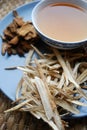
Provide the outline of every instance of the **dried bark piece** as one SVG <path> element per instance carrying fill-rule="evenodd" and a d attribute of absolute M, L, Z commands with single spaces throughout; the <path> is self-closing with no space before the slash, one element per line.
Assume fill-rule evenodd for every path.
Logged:
<path fill-rule="evenodd" d="M 14 45 L 18 44 L 19 38 L 20 37 L 16 36 L 10 40 L 8 44 Z"/>
<path fill-rule="evenodd" d="M 16 10 L 13 10 L 13 15 L 14 17 L 18 17 L 19 16 Z"/>
<path fill-rule="evenodd" d="M 26 40 L 31 40 L 29 39 L 33 38 L 37 37 L 36 32 L 34 29 L 32 31 L 28 31 L 30 32 L 23 38 Z"/>
<path fill-rule="evenodd" d="M 4 35 L 5 35 L 7 39 L 9 39 L 13 38 L 14 35 L 6 28 L 4 31 Z"/>
<path fill-rule="evenodd" d="M 24 50 L 23 52 L 22 48 L 17 47 L 16 50 L 18 55 L 20 56 L 24 56 Z"/>
<path fill-rule="evenodd" d="M 7 54 L 10 56 L 12 53 L 12 49 L 10 48 L 7 49 Z"/>
<path fill-rule="evenodd" d="M 22 26 L 25 22 L 24 23 L 23 18 L 19 16 L 16 10 L 13 11 L 13 16 L 15 17 L 14 22 L 15 23 L 19 26 Z"/>
<path fill-rule="evenodd" d="M 14 55 L 18 54 L 17 53 L 17 50 L 13 48 L 11 48 L 13 56 Z"/>
<path fill-rule="evenodd" d="M 17 34 L 20 36 L 25 37 L 29 32 L 33 32 L 34 28 L 32 24 L 31 26 L 31 24 L 27 22 L 27 23 L 24 24 L 21 28 L 17 29 Z M 35 34 L 35 36 L 36 36 L 36 35 Z"/>
<path fill-rule="evenodd" d="M 0 35 L 1 40 L 2 38 L 3 43 L 7 41 L 6 38 L 6 36 L 4 36 Z"/>
<path fill-rule="evenodd" d="M 29 42 L 24 40 L 25 41 L 21 41 L 21 48 L 22 48 L 24 52 L 28 52 L 31 47 Z"/>
<path fill-rule="evenodd" d="M 28 52 L 31 47 L 30 44 L 32 44 L 37 43 L 38 39 L 37 34 L 31 22 L 25 22 L 22 17 L 20 17 L 16 11 L 13 11 L 13 14 L 15 18 L 13 20 L 6 28 L 3 33 L 5 35 L 1 36 L 3 43 L 4 41 L 6 42 L 10 45 L 11 45 L 9 49 L 7 44 L 7 48 L 6 45 L 2 45 L 2 55 L 5 55 L 6 51 L 9 55 L 14 54 L 18 54 L 20 56 L 24 56 L 24 54 Z M 5 48 L 5 49 L 3 48 L 4 46 Z"/>
<path fill-rule="evenodd" d="M 16 17 L 14 20 L 14 21 L 19 27 L 24 25 L 22 24 L 26 24 L 25 23 L 21 17 Z"/>
<path fill-rule="evenodd" d="M 10 48 L 11 48 L 11 45 L 10 45 L 5 42 L 2 44 L 1 54 L 4 55 L 5 55 L 6 51 Z"/>
<path fill-rule="evenodd" d="M 18 27 L 18 26 L 14 21 L 13 19 L 13 22 L 8 25 L 7 30 L 9 30 L 14 36 L 16 34 L 16 30 Z"/>

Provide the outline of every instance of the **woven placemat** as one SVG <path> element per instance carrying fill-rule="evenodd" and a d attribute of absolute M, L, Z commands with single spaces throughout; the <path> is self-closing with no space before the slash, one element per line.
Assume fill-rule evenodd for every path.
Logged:
<path fill-rule="evenodd" d="M 21 5 L 29 2 L 33 1 L 35 0 L 0 0 L 0 19 L 5 16 L 8 12 Z"/>
<path fill-rule="evenodd" d="M 17 112 L 8 113 L 4 113 L 5 110 L 10 108 L 14 105 L 12 105 L 12 101 L 9 99 L 0 91 L 0 130 L 51 130 L 51 129 L 46 123 L 41 120 L 38 120 L 31 115 L 30 113 L 26 112 L 19 112 L 15 111 Z M 34 1 L 32 0 L 0 0 L 0 19 L 1 19 L 10 11 L 23 4 L 27 3 L 31 1 Z M 87 118 L 83 118 L 81 119 L 77 119 L 69 121 L 69 128 L 66 128 L 66 130 L 87 130 Z"/>

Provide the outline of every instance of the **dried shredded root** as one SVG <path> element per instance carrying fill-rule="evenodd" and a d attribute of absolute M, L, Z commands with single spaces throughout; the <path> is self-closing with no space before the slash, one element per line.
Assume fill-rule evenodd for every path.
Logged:
<path fill-rule="evenodd" d="M 41 118 L 47 123 L 55 130 L 64 130 L 64 124 L 62 120 L 61 119 L 62 114 L 65 115 L 70 112 L 76 114 L 80 113 L 79 112 L 77 108 L 78 105 L 87 107 L 87 104 L 83 103 L 79 100 L 82 96 L 83 97 L 87 99 L 87 95 L 83 92 L 82 88 L 87 88 L 83 83 L 87 81 L 87 64 L 86 60 L 84 63 L 84 57 L 82 61 L 82 59 L 83 55 L 78 52 L 68 54 L 67 51 L 64 56 L 64 52 L 60 52 L 56 49 L 52 49 L 53 53 L 49 54 L 42 54 L 38 49 L 33 46 L 33 48 L 29 53 L 28 57 L 26 60 L 25 66 L 21 66 L 15 67 L 14 66 L 13 69 L 19 69 L 24 72 L 23 76 L 18 85 L 16 95 L 16 99 L 15 103 L 19 104 L 10 109 L 4 112 L 8 112 L 16 110 L 24 111 L 28 111 L 32 114 L 37 118 L 39 119 Z M 39 54 L 39 59 L 34 59 L 32 62 L 32 56 L 34 52 L 35 51 Z M 8 69 L 12 69 L 12 68 L 7 68 Z M 74 59 L 74 63 L 73 61 L 72 59 Z M 65 113 L 63 112 L 66 111 Z"/>

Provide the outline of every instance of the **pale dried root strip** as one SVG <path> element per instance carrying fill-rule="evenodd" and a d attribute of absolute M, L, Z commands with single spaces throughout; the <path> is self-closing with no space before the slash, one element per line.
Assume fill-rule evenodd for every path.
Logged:
<path fill-rule="evenodd" d="M 48 120 L 51 120 L 53 116 L 53 111 L 51 106 L 49 100 L 48 94 L 43 82 L 40 78 L 36 77 L 35 78 L 35 83 L 40 96 L 44 109 Z"/>
<path fill-rule="evenodd" d="M 17 110 L 26 105 L 26 102 L 27 104 L 30 100 L 31 102 L 31 99 L 28 99 L 26 100 L 14 107 L 3 112 L 6 112 L 4 113 L 13 111 Z"/>
<path fill-rule="evenodd" d="M 87 104 L 76 100 L 73 100 L 67 99 L 67 101 L 80 106 L 84 106 L 87 107 Z"/>
<path fill-rule="evenodd" d="M 64 73 L 63 72 L 59 82 L 57 86 L 58 88 L 62 89 L 63 85 L 65 81 L 64 77 Z"/>
<path fill-rule="evenodd" d="M 30 46 L 37 52 L 37 54 L 42 58 L 44 58 L 44 55 L 33 45 Z"/>
<path fill-rule="evenodd" d="M 27 68 L 22 66 L 18 66 L 17 69 L 24 71 L 23 72 L 35 75 L 37 75 L 37 72 Z"/>
<path fill-rule="evenodd" d="M 72 75 L 67 67 L 65 62 L 61 55 L 60 54 L 58 50 L 54 49 L 53 50 L 56 56 L 58 61 L 62 67 L 64 71 L 66 78 L 67 79 L 72 83 L 74 84 L 78 91 L 83 97 L 87 99 L 87 98 L 86 94 L 82 91 L 79 85 L 74 79 Z"/>
<path fill-rule="evenodd" d="M 80 84 L 84 82 L 84 80 L 87 76 L 87 69 L 85 69 L 79 76 L 77 79 L 77 82 Z"/>
<path fill-rule="evenodd" d="M 26 84 L 27 84 L 28 87 L 27 92 L 28 90 L 35 93 L 36 93 L 36 88 L 33 82 L 34 82 L 34 80 L 30 78 L 29 77 L 27 74 L 24 74 L 23 79 L 24 79 Z"/>
<path fill-rule="evenodd" d="M 53 119 L 58 129 L 59 130 L 65 130 L 65 129 L 63 125 L 62 121 L 58 112 L 57 109 L 55 109 L 53 115 L 54 113 L 53 118 Z"/>
<path fill-rule="evenodd" d="M 38 63 L 41 64 L 42 67 L 47 66 L 47 65 L 51 67 L 51 65 L 57 64 L 61 67 L 58 63 L 57 60 L 49 59 L 48 59 L 45 57 L 46 58 L 38 59 Z M 31 63 L 35 63 L 35 61 L 31 61 Z M 43 66 L 43 64 L 44 64 L 44 65 Z"/>
<path fill-rule="evenodd" d="M 48 87 L 48 85 L 46 81 L 46 77 L 45 77 L 42 69 L 40 65 L 41 64 L 39 64 L 37 59 L 35 59 L 35 63 L 36 63 L 39 75 L 39 76 L 42 80 L 46 88 L 48 94 L 49 100 L 51 104 L 53 109 L 57 108 L 56 107 L 55 102 L 54 104 L 53 98 Z"/>
<path fill-rule="evenodd" d="M 83 97 L 81 93 L 79 91 L 79 95 L 77 89 L 74 92 L 73 87 L 74 89 L 77 82 L 78 83 L 83 83 L 87 78 L 87 72 L 85 72 L 86 68 L 85 66 L 82 70 L 82 68 L 81 64 L 83 64 L 82 62 L 77 64 L 77 66 L 75 62 L 73 65 L 73 69 L 72 66 L 72 64 L 68 62 L 69 61 L 63 53 L 58 53 L 56 57 L 54 53 L 52 54 L 43 54 L 37 53 L 41 55 L 40 58 L 40 59 L 33 61 L 31 60 L 31 56 L 29 56 L 29 64 L 34 63 L 33 66 L 28 65 L 24 67 L 22 66 L 16 67 L 13 69 L 18 69 L 22 70 L 24 74 L 23 77 L 23 81 L 22 85 L 19 85 L 18 96 L 18 100 L 17 98 L 16 103 L 22 104 L 21 103 L 30 99 L 30 102 L 27 102 L 23 104 L 23 106 L 16 107 L 15 109 L 22 111 L 28 111 L 37 118 L 40 119 L 40 118 L 44 120 L 46 122 L 55 130 L 64 130 L 64 128 L 59 113 L 62 110 L 66 110 L 72 113 L 78 114 L 79 112 L 76 106 L 80 105 L 81 106 L 87 106 L 87 105 L 79 101 L 78 102 L 79 98 Z M 78 94 L 77 98 L 73 96 L 76 94 Z M 81 70 L 78 74 L 78 69 L 80 70 L 81 68 Z M 75 80 L 73 77 L 75 74 Z M 80 89 L 77 86 L 76 87 L 76 88 Z M 71 58 L 73 58 L 73 54 Z M 66 60 L 67 62 L 65 62 L 65 58 Z M 19 94 L 21 94 L 20 96 L 19 98 Z M 58 106 L 58 110 L 57 112 L 57 108 Z M 63 68 L 64 66 L 65 68 L 65 69 Z M 10 110 L 13 111 L 13 109 Z M 57 58 L 58 55 L 58 60 Z M 67 77 L 70 76 L 72 77 Z M 72 80 L 73 78 L 73 82 Z"/>
<path fill-rule="evenodd" d="M 66 110 L 70 112 L 75 114 L 79 114 L 79 110 L 76 108 L 70 103 L 64 100 L 60 100 L 62 99 L 58 100 L 60 99 L 56 100 L 56 104 L 57 104 Z"/>
<path fill-rule="evenodd" d="M 85 82 L 86 80 L 87 82 L 87 69 L 85 69 L 77 78 L 76 80 L 78 84 L 81 84 Z M 70 84 L 69 87 L 71 89 L 75 88 L 74 87 L 73 84 Z"/>
<path fill-rule="evenodd" d="M 51 119 L 53 116 L 54 121 L 55 119 L 55 123 L 57 126 L 58 130 L 64 130 L 64 128 L 61 121 L 60 117 L 56 111 L 57 116 L 56 114 L 55 116 L 55 113 L 53 111 L 57 110 L 56 109 L 56 105 L 55 107 L 55 109 L 52 105 L 53 104 L 54 106 L 53 99 L 51 98 L 53 98 L 50 93 L 49 89 L 48 88 L 48 84 L 47 86 L 46 80 L 44 76 L 43 72 L 40 66 L 40 65 L 36 59 L 35 61 L 37 65 L 38 70 L 41 78 L 43 82 L 43 85 L 44 87 L 47 92 L 45 92 L 44 90 L 45 94 L 48 93 L 48 96 L 49 98 L 47 98 L 49 102 L 50 101 L 50 98 L 49 100 L 50 97 L 52 102 L 50 102 L 49 103 L 49 107 L 50 109 L 47 108 L 47 110 L 51 112 L 52 113 L 48 113 L 50 114 L 50 118 L 47 119 Z M 39 84 L 36 85 L 39 86 Z M 51 104 L 50 106 L 50 103 L 53 103 Z M 39 91 L 40 87 L 38 90 Z M 43 90 L 41 91 L 43 92 Z M 43 97 L 42 99 L 44 99 Z M 44 85 L 45 85 L 46 86 L 44 86 Z M 45 87 L 46 87 L 47 88 L 45 88 Z M 39 94 L 40 94 L 41 93 L 39 93 Z M 47 103 L 47 105 L 48 105 L 48 104 Z M 46 107 L 47 107 L 47 106 L 46 105 Z M 58 122 L 57 123 L 57 121 L 58 121 Z M 51 107 L 52 107 L 52 108 L 51 108 Z"/>
<path fill-rule="evenodd" d="M 32 58 L 34 51 L 33 49 L 30 49 L 26 58 L 25 62 L 25 66 L 29 65 L 30 62 Z"/>
<path fill-rule="evenodd" d="M 23 78 L 21 78 L 18 84 L 16 91 L 16 98 L 18 101 L 19 97 L 20 89 L 22 88 Z"/>
<path fill-rule="evenodd" d="M 76 79 L 78 75 L 78 69 L 81 63 L 77 63 L 79 64 L 75 64 L 75 66 L 73 70 L 73 74 L 75 78 Z"/>

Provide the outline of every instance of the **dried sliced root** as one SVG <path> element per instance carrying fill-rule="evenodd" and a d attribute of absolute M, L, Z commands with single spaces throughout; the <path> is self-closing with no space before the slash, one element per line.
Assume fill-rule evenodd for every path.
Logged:
<path fill-rule="evenodd" d="M 25 61 L 25 66 L 29 65 L 30 62 L 32 58 L 34 51 L 32 48 L 29 52 Z"/>
<path fill-rule="evenodd" d="M 66 79 L 67 79 L 74 84 L 80 94 L 87 99 L 87 98 L 86 94 L 82 91 L 80 86 L 79 85 L 75 80 L 69 70 L 66 64 L 58 51 L 55 49 L 54 52 L 56 56 L 58 61 L 61 65 L 64 71 Z"/>
<path fill-rule="evenodd" d="M 53 111 L 51 105 L 49 101 L 49 99 L 46 88 L 45 87 L 43 81 L 39 80 L 41 79 L 37 77 L 35 77 L 35 83 L 41 98 L 42 103 L 47 117 L 49 121 L 51 118 L 52 120 L 53 115 Z"/>
<path fill-rule="evenodd" d="M 37 53 L 40 57 L 44 58 L 44 56 L 35 46 L 31 45 L 32 47 Z"/>
<path fill-rule="evenodd" d="M 75 114 L 79 114 L 79 110 L 72 105 L 71 103 L 67 102 L 64 100 L 58 100 L 57 99 L 56 104 L 62 107 L 66 110 L 70 112 Z"/>
<path fill-rule="evenodd" d="M 83 103 L 79 101 L 75 100 L 71 100 L 67 99 L 67 101 L 75 104 L 81 106 L 86 106 L 87 108 L 87 104 L 85 103 Z"/>
<path fill-rule="evenodd" d="M 5 112 L 9 112 L 14 111 L 20 108 L 25 105 L 27 104 L 25 103 L 29 103 L 27 102 L 31 101 L 31 99 L 27 99 L 29 100 L 26 100 L 18 105 L 10 109 L 5 111 Z"/>
<path fill-rule="evenodd" d="M 87 104 L 84 103 L 79 100 L 81 98 L 87 98 L 86 94 L 82 90 L 83 87 L 87 89 L 83 83 L 85 82 L 83 81 L 87 82 L 87 62 L 81 59 L 80 63 L 74 60 L 79 59 L 83 57 L 83 55 L 79 53 L 75 53 L 75 54 L 70 53 L 70 55 L 66 52 L 67 53 L 60 51 L 60 53 L 57 49 L 53 49 L 53 53 L 49 54 L 42 54 L 37 48 L 32 45 L 32 50 L 30 51 L 28 56 L 26 60 L 25 66 L 21 66 L 6 68 L 7 70 L 16 69 L 23 71 L 23 75 L 18 85 L 16 94 L 16 98 L 17 100 L 13 103 L 18 103 L 15 107 L 10 109 L 4 112 L 8 112 L 16 110 L 23 111 L 28 111 L 38 119 L 42 119 L 55 130 L 64 130 L 63 120 L 62 122 L 61 117 L 64 115 L 68 115 L 66 114 L 72 112 L 70 113 L 78 114 L 80 113 L 77 107 L 78 106 L 80 106 L 87 107 Z M 32 56 L 35 50 L 38 55 L 39 55 L 39 59 L 33 58 L 32 60 Z M 75 63 L 73 63 L 73 58 Z"/>
<path fill-rule="evenodd" d="M 22 85 L 23 79 L 22 77 L 18 84 L 16 91 L 16 99 L 19 99 L 19 95 Z"/>

